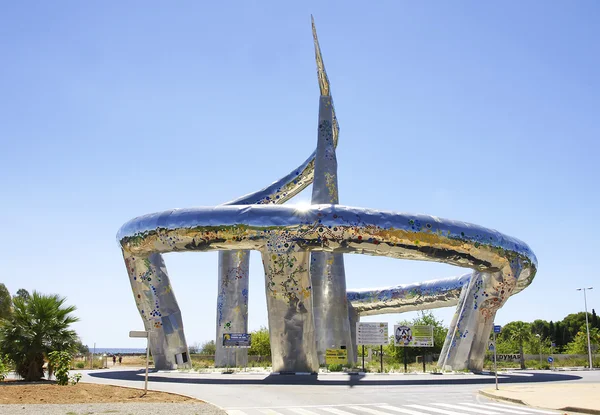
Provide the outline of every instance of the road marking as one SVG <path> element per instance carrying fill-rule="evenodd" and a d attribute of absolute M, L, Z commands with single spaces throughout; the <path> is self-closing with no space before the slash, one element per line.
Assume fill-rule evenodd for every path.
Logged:
<path fill-rule="evenodd" d="M 353 413 L 341 410 L 336 408 L 327 407 L 323 407 L 319 409 L 332 413 L 336 415 L 356 415 Z"/>
<path fill-rule="evenodd" d="M 293 408 L 289 408 L 289 410 L 296 413 L 300 415 L 320 415 L 316 412 L 312 411 L 302 408 L 295 408 L 291 407 Z"/>
<path fill-rule="evenodd" d="M 549 414 L 554 415 L 558 414 L 557 412 L 541 410 L 528 407 L 524 408 L 520 408 L 518 409 L 523 409 L 531 412 L 545 414 Z M 488 405 L 501 408 L 514 408 L 514 406 L 504 404 L 494 403 L 489 403 Z"/>
<path fill-rule="evenodd" d="M 347 404 L 340 404 L 318 405 L 298 405 L 276 406 L 268 406 L 246 407 L 237 407 L 223 408 L 227 411 L 232 410 L 265 409 L 278 409 L 301 408 L 312 408 L 335 407 L 346 407 L 349 405 Z M 354 406 L 374 406 L 387 405 L 387 403 L 370 403 L 366 404 L 351 404 Z"/>
<path fill-rule="evenodd" d="M 259 411 L 267 415 L 284 415 L 279 412 L 275 411 L 271 409 L 260 409 Z"/>
<path fill-rule="evenodd" d="M 239 410 L 227 410 L 226 412 L 230 415 L 248 415 L 244 412 Z"/>
<path fill-rule="evenodd" d="M 523 415 L 530 415 L 530 413 L 512 409 L 496 408 L 493 409 L 496 410 L 496 411 Z M 490 404 L 484 405 L 469 403 L 463 403 L 463 405 L 471 406 L 473 407 L 486 409 L 490 409 Z M 515 407 L 513 408 L 517 408 L 519 407 Z"/>
<path fill-rule="evenodd" d="M 396 407 L 388 405 L 383 405 L 385 406 L 379 406 L 379 408 L 397 412 L 410 415 L 429 415 L 431 414 L 424 413 L 422 412 L 409 409 L 401 408 Z"/>
<path fill-rule="evenodd" d="M 438 413 L 445 415 L 465 415 L 462 413 L 456 412 L 442 409 L 434 408 L 422 405 L 414 404 L 410 404 L 412 405 L 407 405 L 407 406 L 412 408 L 421 409 Z"/>
<path fill-rule="evenodd" d="M 441 406 L 446 407 L 452 409 L 458 409 L 462 411 L 473 412 L 474 412 L 481 415 L 497 415 L 501 414 L 498 412 L 494 412 L 481 409 L 470 408 L 452 404 L 442 403 L 434 403 L 433 405 Z"/>

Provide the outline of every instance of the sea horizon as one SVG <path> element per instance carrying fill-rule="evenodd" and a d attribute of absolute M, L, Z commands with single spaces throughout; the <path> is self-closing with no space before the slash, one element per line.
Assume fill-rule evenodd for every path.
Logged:
<path fill-rule="evenodd" d="M 97 347 L 94 349 L 93 347 L 89 347 L 89 353 L 102 354 L 142 354 L 146 353 L 146 348 L 105 348 Z"/>

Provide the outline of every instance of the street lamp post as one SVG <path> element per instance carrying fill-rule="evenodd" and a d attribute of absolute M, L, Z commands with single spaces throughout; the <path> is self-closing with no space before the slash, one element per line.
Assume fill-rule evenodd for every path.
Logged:
<path fill-rule="evenodd" d="M 588 348 L 589 366 L 590 370 L 592 369 L 593 365 L 591 349 L 590 335 L 588 318 L 587 305 L 586 294 L 586 290 L 592 290 L 593 288 L 594 287 L 590 287 L 586 288 L 578 288 L 577 291 L 583 291 L 584 296 L 585 318 L 586 323 L 587 341 Z"/>

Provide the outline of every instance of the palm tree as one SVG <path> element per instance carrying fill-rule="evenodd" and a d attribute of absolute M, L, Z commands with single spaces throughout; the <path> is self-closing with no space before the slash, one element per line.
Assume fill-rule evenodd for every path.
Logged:
<path fill-rule="evenodd" d="M 531 329 L 531 324 L 520 321 L 512 323 L 510 339 L 514 341 L 519 345 L 520 361 L 521 369 L 525 369 L 524 353 L 523 349 L 524 343 L 530 340 L 532 334 Z"/>
<path fill-rule="evenodd" d="M 13 298 L 13 314 L 0 328 L 0 353 L 5 354 L 14 362 L 17 374 L 27 381 L 36 381 L 43 377 L 43 369 L 44 359 L 50 351 L 73 351 L 77 338 L 75 331 L 69 329 L 70 325 L 78 320 L 75 316 L 69 315 L 76 310 L 75 306 L 63 306 L 67 298 L 56 295 L 44 295 L 34 291 L 28 300 L 18 297 Z"/>

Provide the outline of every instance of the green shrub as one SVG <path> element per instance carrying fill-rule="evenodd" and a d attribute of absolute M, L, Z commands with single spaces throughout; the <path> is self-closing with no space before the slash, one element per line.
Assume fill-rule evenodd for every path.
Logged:
<path fill-rule="evenodd" d="M 72 385 L 76 385 L 80 380 L 82 376 L 82 375 L 78 373 L 69 378 L 69 383 Z"/>
<path fill-rule="evenodd" d="M 75 367 L 78 369 L 84 369 L 85 367 L 85 362 L 76 362 Z"/>
<path fill-rule="evenodd" d="M 48 354 L 49 368 L 53 369 L 58 385 L 68 385 L 69 381 L 69 371 L 71 364 L 72 359 L 72 355 L 68 352 L 64 351 L 53 351 Z"/>
<path fill-rule="evenodd" d="M 339 372 L 343 370 L 343 368 L 342 364 L 331 364 L 328 366 L 328 370 L 332 372 Z"/>
<path fill-rule="evenodd" d="M 45 357 L 52 351 L 73 349 L 77 337 L 75 331 L 70 329 L 70 325 L 78 320 L 72 314 L 75 310 L 75 306 L 65 306 L 66 299 L 56 295 L 44 295 L 34 291 L 28 300 L 16 296 L 13 300 L 13 308 L 11 317 L 0 325 L 0 353 L 8 355 L 13 363 L 15 372 L 26 381 L 37 381 L 43 378 Z"/>
<path fill-rule="evenodd" d="M 2 382 L 5 380 L 6 376 L 10 370 L 10 362 L 7 356 L 0 356 L 0 382 Z"/>
<path fill-rule="evenodd" d="M 203 361 L 193 361 L 192 364 L 192 369 L 197 371 L 201 369 L 205 369 L 210 367 L 210 362 L 205 360 Z"/>

